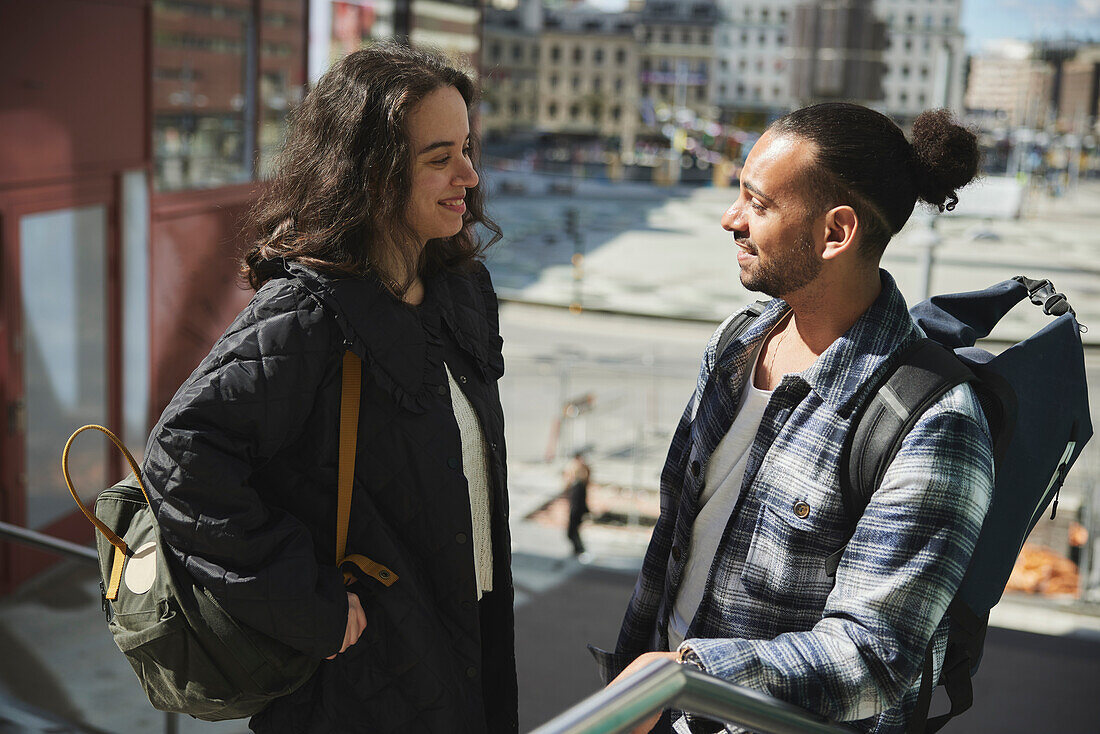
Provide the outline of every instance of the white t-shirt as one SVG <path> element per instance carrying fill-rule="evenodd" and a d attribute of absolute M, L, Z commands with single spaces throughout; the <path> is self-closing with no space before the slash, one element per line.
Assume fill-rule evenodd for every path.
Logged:
<path fill-rule="evenodd" d="M 772 392 L 755 388 L 754 383 L 759 350 L 753 360 L 753 369 L 743 388 L 739 410 L 729 430 L 715 449 L 706 467 L 703 491 L 700 496 L 700 508 L 693 525 L 688 557 L 677 599 L 668 619 L 669 650 L 676 650 L 683 641 L 701 601 L 714 557 L 732 511 L 739 497 L 750 451 Z"/>

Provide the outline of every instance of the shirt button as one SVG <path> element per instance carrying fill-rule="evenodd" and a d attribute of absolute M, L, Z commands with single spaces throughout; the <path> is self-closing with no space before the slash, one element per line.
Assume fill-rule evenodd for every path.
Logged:
<path fill-rule="evenodd" d="M 452 469 L 457 469 L 459 466 L 459 460 L 455 457 L 449 457 L 447 461 L 447 465 Z"/>
<path fill-rule="evenodd" d="M 446 386 L 442 385 L 438 386 L 437 391 L 439 395 L 446 395 L 447 391 L 447 390 Z"/>
<path fill-rule="evenodd" d="M 698 478 L 700 474 L 701 470 L 701 466 L 698 460 L 693 460 L 690 466 L 690 469 L 692 476 Z"/>
<path fill-rule="evenodd" d="M 672 551 L 672 556 L 675 562 L 679 563 L 682 559 L 683 553 L 680 546 L 673 546 Z"/>
<path fill-rule="evenodd" d="M 490 444 L 490 448 L 492 452 L 496 452 L 498 448 L 498 447 L 497 443 L 493 442 L 491 443 Z"/>
<path fill-rule="evenodd" d="M 810 507 L 806 502 L 798 501 L 793 506 L 793 512 L 798 518 L 803 519 L 807 517 L 810 513 Z"/>
<path fill-rule="evenodd" d="M 466 384 L 467 382 L 467 377 L 461 374 L 458 378 L 459 383 L 462 384 Z"/>
<path fill-rule="evenodd" d="M 462 544 L 466 543 L 467 537 L 465 533 L 456 533 L 455 539 L 457 543 Z"/>
<path fill-rule="evenodd" d="M 468 678 L 475 678 L 477 675 L 477 669 L 473 666 L 469 666 L 466 670 L 466 674 Z"/>

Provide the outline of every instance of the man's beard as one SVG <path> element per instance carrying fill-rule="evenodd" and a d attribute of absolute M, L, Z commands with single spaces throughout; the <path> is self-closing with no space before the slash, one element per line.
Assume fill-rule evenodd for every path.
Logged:
<path fill-rule="evenodd" d="M 761 292 L 773 298 L 780 298 L 804 287 L 814 280 L 821 271 L 822 263 L 815 250 L 814 244 L 809 232 L 802 232 L 790 248 L 766 261 L 760 257 L 759 250 L 750 239 L 746 242 L 758 256 L 751 274 L 747 269 L 741 268 L 740 278 L 744 287 L 751 291 Z"/>

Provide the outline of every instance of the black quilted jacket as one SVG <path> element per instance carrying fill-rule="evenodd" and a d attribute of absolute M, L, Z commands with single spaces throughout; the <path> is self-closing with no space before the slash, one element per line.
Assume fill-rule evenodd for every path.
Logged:
<path fill-rule="evenodd" d="M 288 272 L 264 285 L 174 397 L 151 434 L 143 470 L 166 539 L 185 568 L 242 622 L 321 659 L 339 650 L 348 618 L 345 588 L 334 561 L 341 358 L 347 344 L 364 362 L 355 483 L 347 551 L 364 555 L 394 570 L 399 580 L 388 588 L 369 578 L 348 588 L 360 596 L 368 624 L 358 643 L 322 666 L 302 689 L 276 701 L 249 722 L 255 732 L 450 732 L 475 734 L 518 731 L 503 417 L 496 385 L 504 370 L 495 296 L 484 266 L 428 279 L 425 302 L 417 309 L 401 304 L 371 279 L 332 279 L 291 262 Z M 486 440 L 492 487 L 493 591 L 476 601 L 468 488 L 462 470 L 459 432 L 452 411 L 444 360 L 477 412 Z"/>

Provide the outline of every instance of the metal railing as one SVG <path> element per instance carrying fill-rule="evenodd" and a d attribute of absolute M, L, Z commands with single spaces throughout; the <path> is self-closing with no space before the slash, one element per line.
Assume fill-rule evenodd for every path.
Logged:
<path fill-rule="evenodd" d="M 53 553 L 88 564 L 98 566 L 99 560 L 97 551 L 92 547 L 71 542 L 16 525 L 0 522 L 0 539 L 6 539 Z M 178 715 L 171 712 L 165 712 L 164 734 L 178 734 Z"/>
<path fill-rule="evenodd" d="M 617 734 L 625 732 L 659 711 L 670 707 L 749 729 L 760 734 L 853 734 L 853 729 L 830 722 L 822 717 L 763 693 L 732 684 L 671 660 L 660 660 L 620 683 L 602 690 L 580 702 L 537 729 L 530 734 Z"/>

